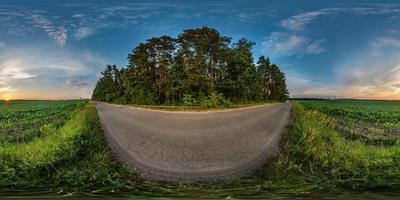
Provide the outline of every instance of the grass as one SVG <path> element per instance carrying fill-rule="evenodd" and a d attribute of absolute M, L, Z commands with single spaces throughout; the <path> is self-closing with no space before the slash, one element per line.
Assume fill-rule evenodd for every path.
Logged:
<path fill-rule="evenodd" d="M 160 110 L 171 111 L 191 111 L 195 112 L 206 111 L 215 111 L 232 109 L 237 108 L 242 108 L 268 104 L 277 103 L 272 101 L 271 102 L 265 101 L 267 102 L 254 102 L 250 103 L 234 104 L 227 106 L 220 105 L 215 107 L 210 107 L 210 108 L 199 105 L 195 106 L 186 106 L 180 105 L 182 106 L 174 105 L 144 105 L 128 104 L 128 106 L 129 106 L 146 109 Z"/>
<path fill-rule="evenodd" d="M 55 128 L 50 126 L 44 128 L 47 134 L 41 137 L 36 138 L 28 143 L 5 144 L 0 147 L 0 184 L 3 189 L 7 188 L 10 189 L 24 187 L 41 187 L 46 186 L 60 188 L 67 186 L 74 191 L 75 186 L 83 191 L 87 187 L 93 189 L 100 185 L 109 185 L 109 187 L 113 187 L 119 183 L 113 181 L 114 175 L 110 171 L 121 170 L 119 174 L 131 175 L 130 172 L 115 162 L 105 145 L 101 130 L 95 110 L 91 104 L 79 106 L 75 111 L 74 116 L 60 128 Z M 130 176 L 125 178 L 130 181 Z"/>
<path fill-rule="evenodd" d="M 305 108 L 310 109 L 317 110 L 326 114 L 340 117 L 350 122 L 358 122 L 360 121 L 369 122 L 373 125 L 380 125 L 387 129 L 400 129 L 400 101 L 371 101 L 349 100 L 315 100 L 311 101 L 309 100 L 303 101 L 299 101 Z"/>
<path fill-rule="evenodd" d="M 299 144 L 291 146 L 291 151 L 295 152 L 294 158 L 301 158 L 308 163 L 305 168 L 309 168 L 309 171 L 323 173 L 335 187 L 356 188 L 366 188 L 375 189 L 379 188 L 394 189 L 400 186 L 398 179 L 400 175 L 400 144 L 397 140 L 394 145 L 389 147 L 369 145 L 357 140 L 348 140 L 335 130 L 335 122 L 328 116 L 317 111 L 313 110 L 305 111 L 299 104 L 295 104 L 294 113 L 295 120 L 293 124 L 291 142 Z"/>
<path fill-rule="evenodd" d="M 40 130 L 49 126 L 59 127 L 62 126 L 64 122 L 70 118 L 70 114 L 74 111 L 77 105 L 83 102 L 78 100 L 60 101 L 33 101 L 19 100 L 17 101 L 12 101 L 0 103 L 0 142 L 16 142 L 27 141 L 41 135 L 44 131 Z"/>
<path fill-rule="evenodd" d="M 150 182 L 142 180 L 115 160 L 107 147 L 97 115 L 93 106 L 90 102 L 75 108 L 70 117 L 60 126 L 45 125 L 41 127 L 45 133 L 26 142 L 4 143 L 0 146 L 0 187 L 3 192 L 26 190 L 45 190 L 67 196 L 74 195 L 98 195 L 102 196 L 117 195 L 131 195 L 145 197 L 152 197 L 221 198 L 260 198 L 302 195 L 306 196 L 324 193 L 336 193 L 352 190 L 389 190 L 396 191 L 400 186 L 400 144 L 396 138 L 389 139 L 395 141 L 390 145 L 370 144 L 362 140 L 345 136 L 337 125 L 339 118 L 335 115 L 327 115 L 317 109 L 306 109 L 300 103 L 294 103 L 290 125 L 287 130 L 282 141 L 282 151 L 253 175 L 230 183 L 222 183 L 208 184 L 204 183 L 188 184 L 168 184 L 160 182 Z M 358 122 L 341 124 L 347 128 Z"/>

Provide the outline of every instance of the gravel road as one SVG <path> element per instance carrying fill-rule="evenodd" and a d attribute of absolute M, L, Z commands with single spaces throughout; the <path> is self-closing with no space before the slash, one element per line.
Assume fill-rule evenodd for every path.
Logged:
<path fill-rule="evenodd" d="M 291 104 L 274 104 L 220 111 L 190 112 L 159 111 L 95 102 L 96 107 L 109 145 L 117 158 L 145 179 L 179 182 L 218 181 L 237 178 L 250 174 L 265 163 L 267 159 L 277 152 L 280 139 L 289 120 Z"/>

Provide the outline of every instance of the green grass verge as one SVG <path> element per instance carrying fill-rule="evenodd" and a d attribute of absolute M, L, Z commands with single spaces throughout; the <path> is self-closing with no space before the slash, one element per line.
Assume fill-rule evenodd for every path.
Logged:
<path fill-rule="evenodd" d="M 92 105 L 88 105 L 78 108 L 75 115 L 60 128 L 51 127 L 43 128 L 46 133 L 43 137 L 39 137 L 27 143 L 9 144 L 5 144 L 0 147 L 0 185 L 2 189 L 10 189 L 24 187 L 43 187 L 50 186 L 74 188 L 96 188 L 100 182 L 104 185 L 114 186 L 116 184 L 108 184 L 107 180 L 113 183 L 114 175 L 109 171 L 116 171 L 123 170 L 119 174 L 131 175 L 129 171 L 125 169 L 112 160 L 112 156 L 106 147 L 98 120 L 96 112 Z M 126 177 L 126 181 L 131 178 Z"/>
<path fill-rule="evenodd" d="M 269 104 L 276 103 L 276 102 L 271 101 L 269 102 L 259 102 L 240 104 L 234 104 L 227 106 L 222 106 L 222 105 L 214 107 L 209 108 L 200 106 L 201 105 L 195 106 L 190 106 L 162 105 L 144 105 L 128 104 L 128 106 L 129 106 L 146 109 L 160 110 L 171 111 L 192 111 L 194 112 L 199 111 L 197 112 L 206 111 L 215 111 L 232 109 L 237 108 L 242 108 L 256 106 Z"/>

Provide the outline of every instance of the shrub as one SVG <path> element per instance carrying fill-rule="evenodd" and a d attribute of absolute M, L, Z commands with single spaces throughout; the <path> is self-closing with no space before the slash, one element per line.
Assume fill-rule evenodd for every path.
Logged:
<path fill-rule="evenodd" d="M 197 102 L 195 98 L 193 98 L 193 96 L 189 94 L 184 94 L 182 102 L 184 106 L 191 106 L 196 105 Z"/>
<path fill-rule="evenodd" d="M 231 107 L 232 106 L 232 102 L 228 99 L 223 99 L 223 101 L 222 105 L 225 107 Z"/>
<path fill-rule="evenodd" d="M 215 108 L 220 105 L 227 107 L 231 106 L 232 103 L 228 100 L 225 99 L 221 93 L 219 94 L 218 94 L 214 92 L 207 97 L 202 99 L 201 102 L 201 107 L 210 108 Z"/>

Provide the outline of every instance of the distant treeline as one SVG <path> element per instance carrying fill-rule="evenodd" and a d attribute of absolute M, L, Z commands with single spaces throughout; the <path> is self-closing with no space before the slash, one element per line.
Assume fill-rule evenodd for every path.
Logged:
<path fill-rule="evenodd" d="M 134 48 L 128 56 L 128 64 L 126 68 L 119 69 L 114 65 L 107 65 L 105 70 L 101 74 L 93 93 L 92 99 L 102 101 L 118 103 L 147 104 L 180 104 L 189 105 L 210 104 L 222 104 L 262 101 L 266 100 L 285 101 L 288 97 L 288 92 L 285 81 L 285 76 L 276 64 L 272 64 L 268 58 L 261 56 L 255 65 L 253 59 L 252 48 L 255 43 L 243 38 L 232 44 L 231 38 L 223 36 L 215 29 L 203 27 L 201 28 L 184 30 L 177 38 L 166 36 L 152 38 Z"/>

